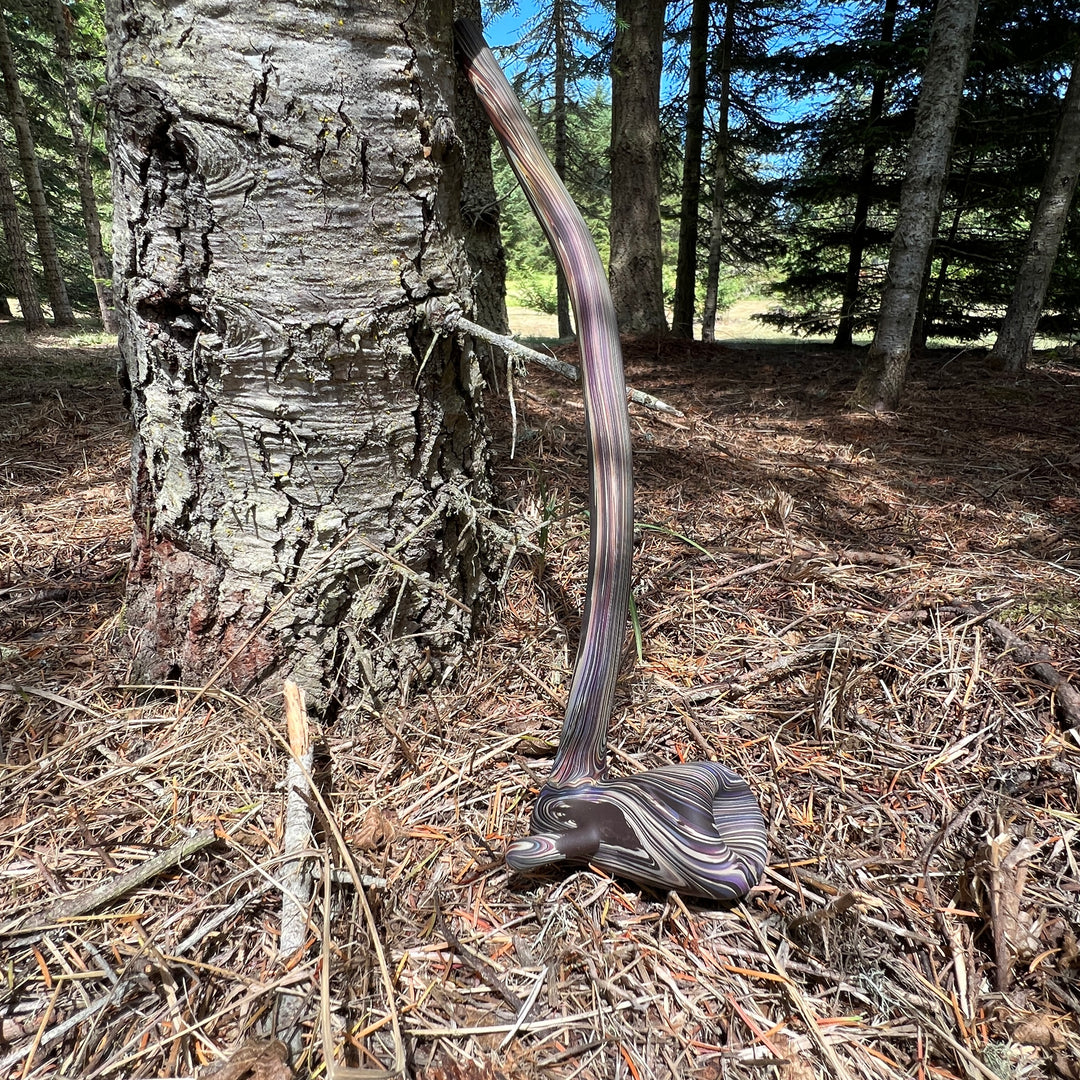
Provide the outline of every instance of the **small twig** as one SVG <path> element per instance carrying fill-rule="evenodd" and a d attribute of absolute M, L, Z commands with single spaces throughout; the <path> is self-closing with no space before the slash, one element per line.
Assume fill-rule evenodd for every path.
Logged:
<path fill-rule="evenodd" d="M 29 1074 L 35 1057 L 52 1018 L 56 1003 L 62 988 L 61 984 L 57 983 L 50 997 L 44 1014 L 37 1028 L 33 1039 L 29 1047 L 21 1075 L 24 1080 Z"/>
<path fill-rule="evenodd" d="M 494 965 L 486 958 L 479 955 L 464 947 L 445 919 L 439 897 L 436 892 L 434 903 L 435 922 L 450 948 L 458 957 L 464 965 L 500 996 L 507 1005 L 518 1014 L 515 1031 L 525 1022 L 526 1017 L 521 1015 L 525 1003 L 506 987 Z"/>
<path fill-rule="evenodd" d="M 1044 650 L 1036 650 L 1028 645 L 1010 629 L 973 605 L 952 603 L 944 610 L 951 610 L 970 617 L 964 625 L 968 626 L 977 621 L 985 627 L 1000 645 L 1013 655 L 1020 666 L 1031 671 L 1041 683 L 1050 688 L 1057 717 L 1062 726 L 1075 728 L 1080 725 L 1080 692 L 1051 664 L 1049 654 Z"/>
<path fill-rule="evenodd" d="M 539 352 L 521 344 L 512 338 L 498 334 L 466 318 L 453 310 L 429 305 L 428 314 L 429 320 L 452 331 L 459 329 L 498 347 L 508 354 L 526 361 L 538 363 L 574 382 L 580 382 L 580 372 L 577 367 L 550 355 Z M 656 396 L 627 386 L 627 395 L 630 401 L 655 411 L 683 418 L 684 413 Z"/>
<path fill-rule="evenodd" d="M 451 595 L 444 586 L 418 573 L 403 562 L 384 549 L 375 544 L 363 536 L 357 536 L 357 542 L 374 554 L 388 562 L 399 573 L 411 582 L 437 594 L 444 600 L 471 615 L 473 609 Z"/>
<path fill-rule="evenodd" d="M 246 907 L 276 886 L 276 882 L 271 877 L 259 882 L 253 889 L 220 910 L 211 918 L 203 922 L 171 950 L 173 956 L 182 957 L 211 934 L 220 926 L 227 922 Z"/>
<path fill-rule="evenodd" d="M 184 838 L 164 851 L 113 879 L 73 896 L 60 898 L 45 912 L 44 921 L 51 922 L 79 916 L 109 904 L 215 842 L 219 837 L 215 829 L 206 829 Z"/>
<path fill-rule="evenodd" d="M 822 1054 L 835 1076 L 847 1080 L 853 1080 L 853 1074 L 840 1059 L 833 1048 L 824 1038 L 818 1023 L 818 1018 L 807 999 L 798 986 L 788 975 L 783 963 L 778 954 L 768 941 L 767 932 L 750 912 L 740 905 L 740 910 L 745 921 L 751 928 L 758 939 L 763 951 L 769 959 L 776 974 L 780 976 L 791 1000 L 802 1017 L 809 1035 Z"/>

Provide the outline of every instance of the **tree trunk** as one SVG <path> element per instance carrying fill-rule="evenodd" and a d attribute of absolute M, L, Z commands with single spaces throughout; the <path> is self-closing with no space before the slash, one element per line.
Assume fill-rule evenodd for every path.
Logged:
<path fill-rule="evenodd" d="M 893 39 L 898 0 L 885 0 L 881 23 L 880 40 L 882 52 L 873 81 L 857 189 L 856 204 L 841 303 L 841 312 L 833 345 L 845 348 L 853 344 L 854 318 L 859 296 L 863 255 L 865 250 L 868 218 L 872 203 L 874 179 L 878 147 L 875 129 L 883 117 L 885 93 L 890 80 L 888 69 L 885 64 L 885 48 Z"/>
<path fill-rule="evenodd" d="M 53 323 L 58 326 L 73 326 L 75 321 L 61 270 L 51 218 L 45 197 L 34 144 L 22 95 L 4 14 L 0 9 L 0 67 L 5 85 L 10 120 L 15 133 L 18 150 L 38 242 L 38 251 L 41 262 L 46 289 L 53 311 Z"/>
<path fill-rule="evenodd" d="M 890 250 L 887 282 L 883 294 L 875 336 L 867 360 L 867 366 L 854 394 L 854 402 L 877 411 L 897 408 L 905 379 L 921 287 L 938 217 L 943 186 L 957 120 L 966 70 L 971 50 L 978 0 L 938 0 L 901 194 L 898 218 Z"/>
<path fill-rule="evenodd" d="M 710 0 L 693 0 L 690 31 L 689 76 L 681 199 L 679 241 L 672 322 L 672 332 L 675 336 L 692 339 L 696 300 L 698 252 L 698 230 L 701 178 L 701 159 L 706 98 L 706 85 Z"/>
<path fill-rule="evenodd" d="M 71 55 L 71 38 L 68 22 L 70 13 L 61 0 L 48 0 L 64 87 L 78 188 L 86 236 L 87 248 L 103 327 L 107 333 L 115 333 L 117 328 L 112 291 L 111 261 L 106 254 L 102 239 L 99 213 L 91 169 L 90 148 L 80 107 L 77 82 Z"/>
<path fill-rule="evenodd" d="M 462 185 L 461 210 L 466 231 L 465 245 L 473 275 L 474 313 L 477 322 L 499 334 L 508 335 L 509 328 L 506 304 L 506 255 L 500 232 L 500 210 L 495 188 L 491 163 L 492 144 L 489 124 L 464 75 L 458 70 L 455 82 L 456 128 L 463 144 L 465 163 Z M 489 384 L 496 385 L 492 346 L 478 342 L 476 347 Z M 457 0 L 455 13 L 481 24 L 480 0 Z"/>
<path fill-rule="evenodd" d="M 291 676 L 332 713 L 346 701 L 372 708 L 455 666 L 491 592 L 476 510 L 488 504 L 487 451 L 477 402 L 481 380 L 471 352 L 456 336 L 433 333 L 424 317 L 441 303 L 471 307 L 460 207 L 462 160 L 454 123 L 451 0 L 432 0 L 405 13 L 396 0 L 370 0 L 362 16 L 290 0 L 267 6 L 217 0 L 210 15 L 163 0 L 108 0 L 107 21 L 119 340 L 131 387 L 135 428 L 133 471 L 134 547 L 126 610 L 138 680 L 217 681 L 241 689 Z"/>
<path fill-rule="evenodd" d="M 729 122 L 731 78 L 731 59 L 735 28 L 736 0 L 727 0 L 719 61 L 720 93 L 710 233 L 706 269 L 706 289 L 702 319 L 702 341 L 714 342 L 719 290 L 719 272 L 721 260 L 730 147 Z"/>
<path fill-rule="evenodd" d="M 553 107 L 554 135 L 554 167 L 559 177 L 565 182 L 567 171 L 568 118 L 567 113 L 567 80 L 570 43 L 568 39 L 569 30 L 564 0 L 553 0 L 552 11 L 552 27 L 555 43 L 554 98 Z M 557 332 L 560 339 L 573 336 L 568 285 L 561 265 L 556 259 L 556 298 Z"/>
<path fill-rule="evenodd" d="M 968 199 L 977 156 L 973 148 L 969 153 L 965 168 L 963 183 L 957 195 L 948 229 L 942 238 L 933 242 L 927 256 L 926 276 L 912 338 L 913 348 L 917 350 L 925 348 L 929 339 L 934 335 L 941 311 L 941 302 L 952 264 L 952 254 L 955 250 L 964 216 L 969 208 Z M 941 249 L 937 271 L 933 276 L 933 286 L 930 281 L 937 248 Z M 957 176 L 955 168 L 950 168 L 951 178 L 955 184 Z"/>
<path fill-rule="evenodd" d="M 28 255 L 24 237 L 19 219 L 16 199 L 10 174 L 0 146 L 0 220 L 4 232 L 12 283 L 18 297 L 26 330 L 31 331 L 41 329 L 45 324 L 34 274 Z"/>
<path fill-rule="evenodd" d="M 664 333 L 667 327 L 663 293 L 660 212 L 660 144 L 659 101 L 665 0 L 615 0 L 616 33 L 611 62 L 612 108 L 610 243 L 609 278 L 620 330 L 629 333 Z"/>
<path fill-rule="evenodd" d="M 1026 243 L 1024 254 L 1004 321 L 988 359 L 990 366 L 1020 372 L 1030 357 L 1051 274 L 1076 188 L 1080 164 L 1080 55 L 1074 61 L 1060 121 L 1035 214 Z"/>

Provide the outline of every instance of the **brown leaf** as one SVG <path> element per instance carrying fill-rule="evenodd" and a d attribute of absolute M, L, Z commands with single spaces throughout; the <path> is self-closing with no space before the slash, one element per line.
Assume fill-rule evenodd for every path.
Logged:
<path fill-rule="evenodd" d="M 352 839 L 353 844 L 363 851 L 373 851 L 382 847 L 393 839 L 396 831 L 394 821 L 389 817 L 385 815 L 376 807 L 372 806 L 368 810 L 361 826 Z"/>
<path fill-rule="evenodd" d="M 1017 957 L 1030 956 L 1039 951 L 1041 944 L 1032 932 L 1032 919 L 1023 911 L 1022 902 L 1027 875 L 1026 862 L 1040 846 L 1024 837 L 1014 847 L 1011 837 L 1005 832 L 989 839 L 983 850 L 983 864 L 989 879 L 990 916 L 994 939 L 996 966 L 996 989 L 1003 991 L 1008 990 L 1012 965 Z"/>
<path fill-rule="evenodd" d="M 1060 1033 L 1043 1017 L 1035 1016 L 1020 1023 L 1013 1031 L 1014 1040 L 1025 1045 L 1045 1048 L 1060 1047 L 1064 1045 L 1064 1040 Z"/>
<path fill-rule="evenodd" d="M 210 1066 L 200 1071 L 200 1080 L 293 1080 L 294 1074 L 288 1063 L 288 1051 L 286 1045 L 278 1039 L 262 1040 L 253 1039 L 235 1050 L 227 1061 Z"/>

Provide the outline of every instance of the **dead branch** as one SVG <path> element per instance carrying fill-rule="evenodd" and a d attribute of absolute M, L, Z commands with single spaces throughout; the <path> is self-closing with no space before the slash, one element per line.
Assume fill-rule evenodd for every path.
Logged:
<path fill-rule="evenodd" d="M 466 318 L 455 311 L 429 306 L 428 317 L 434 324 L 452 331 L 459 329 L 498 347 L 507 353 L 525 361 L 538 363 L 573 382 L 580 382 L 580 372 L 578 368 L 553 356 L 542 353 L 523 345 L 512 338 L 498 334 Z M 627 386 L 627 397 L 634 403 L 658 412 L 683 418 L 684 413 L 656 396 Z"/>
<path fill-rule="evenodd" d="M 169 848 L 119 876 L 73 896 L 60 898 L 45 913 L 44 922 L 53 922 L 82 915 L 107 905 L 149 881 L 215 842 L 219 837 L 215 829 L 206 829 L 178 841 Z"/>
<path fill-rule="evenodd" d="M 1049 653 L 1043 649 L 1036 649 L 1026 644 L 1022 639 L 1006 626 L 985 614 L 975 605 L 952 603 L 946 609 L 971 617 L 971 623 L 979 622 L 986 627 L 1001 646 L 1015 657 L 1018 665 L 1030 671 L 1044 685 L 1050 689 L 1055 712 L 1062 727 L 1080 728 L 1080 692 L 1053 666 Z"/>
<path fill-rule="evenodd" d="M 308 937 L 309 910 L 312 894 L 312 879 L 305 855 L 311 845 L 312 829 L 312 813 L 310 807 L 310 781 L 313 758 L 303 691 L 296 683 L 286 680 L 283 689 L 286 724 L 291 755 L 286 774 L 286 797 L 283 845 L 284 858 L 279 879 L 281 894 L 281 926 L 278 951 L 279 961 L 284 964 L 303 948 Z M 295 1056 L 302 1049 L 300 1020 L 305 1003 L 302 997 L 285 996 L 280 1002 L 279 1025 L 289 1038 L 289 1048 Z"/>

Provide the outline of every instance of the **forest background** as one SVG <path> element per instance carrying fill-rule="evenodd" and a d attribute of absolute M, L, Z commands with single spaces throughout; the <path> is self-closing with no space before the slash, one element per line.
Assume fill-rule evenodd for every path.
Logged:
<path fill-rule="evenodd" d="M 879 306 L 933 12 L 930 3 L 669 4 L 664 36 L 660 153 L 664 297 L 670 310 L 680 288 L 692 301 L 695 324 L 711 337 L 716 311 L 743 297 L 763 298 L 761 324 L 846 344 L 872 334 Z M 1077 48 L 1076 20 L 1069 4 L 1045 0 L 1036 4 L 982 3 L 913 343 L 992 340 L 1008 303 L 1038 198 Z M 100 5 L 51 2 L 7 10 L 6 161 L 0 175 L 7 255 L 0 273 L 0 292 L 20 300 L 29 326 L 39 323 L 42 296 L 60 325 L 68 320 L 70 302 L 84 312 L 108 310 L 108 260 L 93 222 L 102 221 L 108 248 L 110 198 L 103 108 L 104 32 Z M 607 78 L 614 25 L 610 8 L 558 0 L 526 17 L 493 4 L 492 38 L 590 225 L 603 256 L 607 257 L 610 202 L 610 95 Z M 538 225 L 500 155 L 495 159 L 510 303 L 552 314 L 559 309 L 556 268 Z M 1069 213 L 1038 326 L 1041 336 L 1068 343 L 1080 328 L 1080 209 Z M 679 233 L 700 238 L 680 260 Z M 31 142 L 20 134 L 18 90 Z M 688 147 L 696 174 L 688 185 Z"/>
<path fill-rule="evenodd" d="M 588 528 L 581 398 L 547 370 L 489 364 L 483 423 L 473 423 L 465 335 L 427 326 L 421 275 L 383 321 L 363 321 L 377 267 L 347 216 L 374 189 L 392 201 L 386 236 L 413 219 L 436 160 L 453 175 L 454 149 L 365 91 L 372 58 L 403 55 L 397 0 L 376 31 L 325 30 L 323 5 L 112 3 L 126 19 L 124 96 L 105 81 L 101 6 L 54 1 L 3 6 L 0 207 L 9 257 L 0 274 L 12 315 L 0 339 L 4 486 L 0 518 L 0 879 L 3 885 L 0 1075 L 330 1076 L 343 1066 L 451 1080 L 509 1077 L 1014 1078 L 1080 1078 L 1078 572 L 1080 517 L 1077 207 L 1069 209 L 1038 301 L 1038 347 L 987 360 L 1017 281 L 1067 107 L 1080 34 L 1070 3 L 980 3 L 916 296 L 911 375 L 895 410 L 851 404 L 880 315 L 936 13 L 972 2 L 668 3 L 656 113 L 658 302 L 624 344 L 629 378 L 683 414 L 631 406 L 638 492 L 633 621 L 610 746 L 618 771 L 711 756 L 751 779 L 769 825 L 772 860 L 752 897 L 733 910 L 644 891 L 586 870 L 526 881 L 507 874 L 501 846 L 520 834 L 556 741 L 584 586 Z M 622 70 L 628 19 L 660 5 L 604 8 L 556 0 L 493 37 L 607 259 L 624 212 L 614 209 L 610 69 Z M 553 313 L 562 358 L 577 359 L 555 269 L 534 220 L 496 152 L 495 200 L 468 207 L 474 227 L 501 218 L 511 304 Z M 282 781 L 305 756 L 283 739 L 283 674 L 306 686 L 316 757 L 301 830 L 290 827 Z M 378 154 L 327 155 L 335 124 L 312 55 L 357 64 L 338 138 L 390 127 Z M 448 5 L 413 5 L 409 30 L 452 84 Z M 257 29 L 307 108 L 298 110 L 236 43 L 268 10 L 291 17 Z M 236 124 L 199 51 L 222 26 L 242 28 L 214 47 L 242 76 Z M 108 258 L 113 241 L 121 254 L 127 401 L 117 383 Z M 725 305 L 749 301 L 771 340 L 725 341 Z M 298 319 L 279 294 L 324 255 L 317 299 Z M 310 230 L 292 250 L 272 214 L 286 201 Z M 437 476 L 432 446 L 484 465 Z M 407 507 L 403 525 L 363 516 L 379 497 Z M 108 104 L 116 125 L 111 192 L 104 116 Z M 128 201 L 110 230 L 112 191 Z"/>

